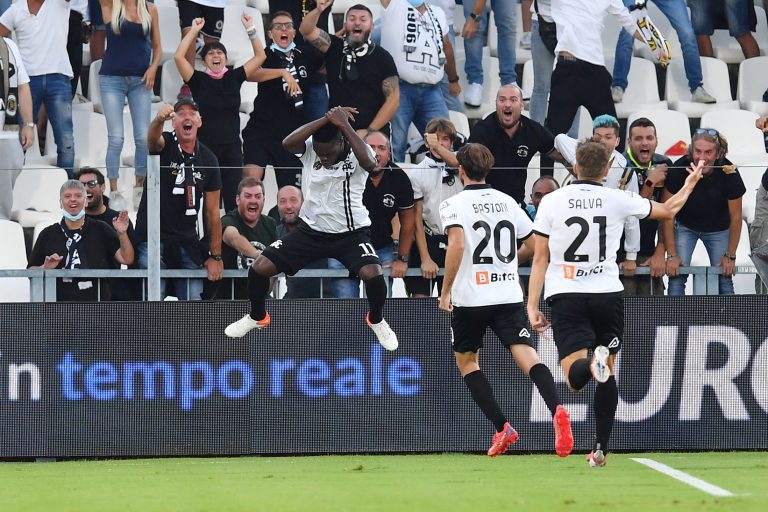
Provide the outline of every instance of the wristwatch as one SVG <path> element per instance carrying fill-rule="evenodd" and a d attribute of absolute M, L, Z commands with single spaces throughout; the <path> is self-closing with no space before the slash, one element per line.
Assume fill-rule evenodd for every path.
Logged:
<path fill-rule="evenodd" d="M 475 21 L 477 21 L 479 17 L 479 15 L 478 15 L 473 12 L 470 13 L 470 18 Z"/>
<path fill-rule="evenodd" d="M 214 260 L 217 261 L 222 261 L 222 256 L 221 254 L 217 254 L 209 253 L 209 257 Z"/>
<path fill-rule="evenodd" d="M 654 188 L 655 186 L 654 182 L 649 179 L 646 179 L 644 183 L 644 185 L 650 187 L 650 188 Z"/>
<path fill-rule="evenodd" d="M 733 255 L 727 252 L 724 254 L 724 258 L 725 257 L 731 260 L 731 261 L 735 261 L 736 260 L 736 256 L 735 254 Z"/>
<path fill-rule="evenodd" d="M 396 258 L 397 260 L 402 261 L 406 263 L 408 263 L 409 259 L 409 255 L 407 254 L 403 254 L 405 255 L 397 255 Z"/>
<path fill-rule="evenodd" d="M 34 122 L 26 122 L 24 125 L 24 127 L 34 128 L 36 126 Z"/>

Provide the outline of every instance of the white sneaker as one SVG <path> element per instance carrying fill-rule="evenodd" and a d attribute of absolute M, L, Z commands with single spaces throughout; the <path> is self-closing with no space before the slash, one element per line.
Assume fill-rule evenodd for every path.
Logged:
<path fill-rule="evenodd" d="M 138 211 L 141 201 L 143 193 L 143 186 L 134 186 L 133 191 L 133 204 L 134 210 Z"/>
<path fill-rule="evenodd" d="M 531 32 L 524 32 L 521 37 L 520 40 L 519 44 L 520 48 L 528 50 L 532 49 L 531 48 Z"/>
<path fill-rule="evenodd" d="M 694 102 L 706 104 L 712 104 L 717 102 L 716 98 L 709 94 L 702 86 L 698 86 L 692 93 L 692 101 Z"/>
<path fill-rule="evenodd" d="M 600 383 L 604 383 L 610 378 L 610 369 L 607 361 L 610 354 L 609 349 L 601 345 L 595 348 L 590 365 L 590 370 L 595 380 Z"/>
<path fill-rule="evenodd" d="M 372 329 L 382 347 L 389 351 L 395 351 L 398 347 L 398 340 L 396 335 L 389 326 L 387 322 L 382 319 L 381 323 L 372 324 L 369 319 L 369 313 L 366 317 L 366 322 Z"/>
<path fill-rule="evenodd" d="M 225 329 L 225 333 L 228 337 L 239 338 L 244 336 L 253 329 L 262 329 L 270 325 L 271 321 L 268 312 L 264 319 L 257 321 L 251 318 L 250 314 L 246 314 L 243 318 L 229 325 Z"/>
<path fill-rule="evenodd" d="M 612 86 L 611 89 L 611 93 L 612 99 L 614 103 L 621 103 L 623 99 L 624 91 L 625 90 L 620 87 L 616 86 Z"/>
<path fill-rule="evenodd" d="M 481 105 L 483 88 L 482 84 L 470 83 L 467 87 L 464 97 L 464 103 L 469 106 L 474 107 L 478 107 Z"/>
<path fill-rule="evenodd" d="M 109 208 L 118 211 L 127 210 L 128 204 L 121 192 L 115 190 L 110 193 L 109 198 Z"/>

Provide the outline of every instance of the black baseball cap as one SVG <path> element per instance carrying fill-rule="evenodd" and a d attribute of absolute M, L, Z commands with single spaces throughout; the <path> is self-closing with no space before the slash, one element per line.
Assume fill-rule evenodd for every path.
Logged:
<path fill-rule="evenodd" d="M 180 99 L 175 103 L 174 108 L 174 112 L 178 112 L 179 109 L 184 106 L 189 106 L 195 110 L 199 112 L 199 108 L 196 102 L 190 97 L 185 97 Z"/>

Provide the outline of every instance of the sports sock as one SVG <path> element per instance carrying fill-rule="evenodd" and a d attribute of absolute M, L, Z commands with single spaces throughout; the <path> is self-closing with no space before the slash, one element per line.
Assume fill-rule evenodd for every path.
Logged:
<path fill-rule="evenodd" d="M 538 363 L 531 368 L 529 372 L 529 376 L 538 389 L 539 393 L 545 402 L 552 415 L 554 415 L 557 407 L 561 402 L 557 391 L 553 377 L 548 367 L 542 363 Z"/>
<path fill-rule="evenodd" d="M 491 421 L 498 432 L 502 431 L 507 420 L 495 399 L 493 391 L 482 370 L 477 370 L 464 376 L 464 381 L 471 393 L 472 398 L 480 408 L 489 421 Z"/>
<path fill-rule="evenodd" d="M 259 275 L 251 266 L 248 273 L 248 289 L 251 306 L 251 310 L 250 314 L 251 318 L 258 321 L 264 319 L 266 315 L 265 302 L 265 297 L 269 289 L 270 279 Z"/>
<path fill-rule="evenodd" d="M 589 381 L 591 377 L 591 373 L 589 369 L 589 364 L 590 360 L 587 358 L 576 360 L 570 367 L 568 375 L 568 379 L 570 387 L 577 391 L 581 390 Z"/>
<path fill-rule="evenodd" d="M 369 319 L 372 324 L 380 323 L 383 319 L 383 309 L 386 298 L 387 290 L 386 282 L 383 275 L 378 275 L 364 281 L 366 294 L 369 304 Z"/>
<path fill-rule="evenodd" d="M 597 384 L 594 397 L 594 410 L 596 421 L 596 437 L 595 435 L 596 448 L 607 452 L 609 439 L 611 434 L 618 402 L 618 387 L 614 376 L 610 376 L 606 382 Z"/>

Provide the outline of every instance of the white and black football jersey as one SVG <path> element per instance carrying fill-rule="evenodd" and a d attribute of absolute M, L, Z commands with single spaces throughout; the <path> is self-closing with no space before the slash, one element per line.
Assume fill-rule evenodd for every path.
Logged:
<path fill-rule="evenodd" d="M 329 233 L 342 233 L 370 226 L 371 222 L 362 199 L 368 174 L 360 165 L 352 150 L 345 159 L 329 168 L 322 165 L 313 148 L 312 139 L 305 141 L 306 151 L 301 157 L 302 165 L 302 189 L 304 200 L 300 212 L 300 217 L 313 230 Z M 370 146 L 366 146 L 373 160 L 376 156 Z"/>
<path fill-rule="evenodd" d="M 469 185 L 462 192 L 442 202 L 440 206 L 440 218 L 446 235 L 450 227 L 459 226 L 464 230 L 464 254 L 453 285 L 451 302 L 456 306 L 469 307 L 523 302 L 523 296 L 519 281 L 517 254 L 517 241 L 527 239 L 532 233 L 533 223 L 513 198 L 486 185 Z"/>
<path fill-rule="evenodd" d="M 616 262 L 616 255 L 626 219 L 631 216 L 643 218 L 650 214 L 651 202 L 631 192 L 608 188 L 590 181 L 578 180 L 545 196 L 540 203 L 534 224 L 535 233 L 549 238 L 550 260 L 545 279 L 545 298 L 565 293 L 604 293 L 623 291 Z"/>

